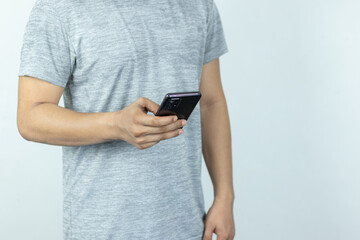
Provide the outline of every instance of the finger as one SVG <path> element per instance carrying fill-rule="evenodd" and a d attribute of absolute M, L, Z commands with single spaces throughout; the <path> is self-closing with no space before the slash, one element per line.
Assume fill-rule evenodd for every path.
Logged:
<path fill-rule="evenodd" d="M 182 129 L 178 129 L 171 131 L 161 134 L 151 134 L 139 137 L 134 141 L 138 144 L 145 144 L 153 142 L 160 142 L 158 141 L 169 139 L 180 135 L 185 131 Z"/>
<path fill-rule="evenodd" d="M 215 225 L 210 223 L 211 222 L 205 222 L 205 228 L 203 240 L 212 240 L 212 236 L 214 232 L 215 228 Z"/>
<path fill-rule="evenodd" d="M 156 103 L 145 97 L 142 97 L 138 99 L 138 102 L 139 104 L 144 110 L 149 111 L 153 113 L 155 115 L 159 107 L 160 106 Z"/>
<path fill-rule="evenodd" d="M 214 227 L 209 225 L 207 226 L 205 226 L 204 237 L 203 235 L 203 240 L 212 240 L 212 235 L 214 231 Z"/>
<path fill-rule="evenodd" d="M 184 119 L 180 119 L 175 122 L 171 123 L 170 124 L 158 127 L 143 126 L 142 129 L 143 135 L 160 134 L 172 131 L 178 129 L 179 129 L 186 125 L 187 121 Z"/>
<path fill-rule="evenodd" d="M 176 115 L 168 116 L 153 116 L 146 114 L 143 114 L 139 115 L 137 123 L 141 124 L 145 126 L 158 127 L 165 126 L 174 122 L 177 120 L 177 116 Z"/>
<path fill-rule="evenodd" d="M 149 148 L 154 145 L 158 143 L 159 142 L 152 142 L 143 144 L 137 146 L 138 149 L 142 150 L 148 148 Z"/>
<path fill-rule="evenodd" d="M 233 238 L 231 231 L 232 230 L 228 230 L 216 228 L 215 231 L 216 236 L 217 234 L 217 240 L 232 240 Z"/>

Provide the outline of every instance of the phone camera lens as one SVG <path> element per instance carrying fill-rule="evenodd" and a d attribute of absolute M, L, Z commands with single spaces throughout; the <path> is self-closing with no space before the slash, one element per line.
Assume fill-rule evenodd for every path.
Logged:
<path fill-rule="evenodd" d="M 167 108 L 169 109 L 173 109 L 178 107 L 180 100 L 181 99 L 170 99 L 167 103 Z"/>

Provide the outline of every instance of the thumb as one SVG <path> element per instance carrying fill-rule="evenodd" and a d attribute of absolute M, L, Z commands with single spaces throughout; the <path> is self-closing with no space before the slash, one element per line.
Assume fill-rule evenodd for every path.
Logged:
<path fill-rule="evenodd" d="M 160 106 L 156 103 L 145 97 L 142 97 L 138 99 L 138 104 L 144 109 L 142 109 L 146 114 L 149 111 L 153 113 L 155 115 L 159 107 Z"/>

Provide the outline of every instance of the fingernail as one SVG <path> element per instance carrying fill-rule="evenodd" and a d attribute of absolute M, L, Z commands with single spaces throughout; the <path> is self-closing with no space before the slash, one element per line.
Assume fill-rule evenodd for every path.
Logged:
<path fill-rule="evenodd" d="M 174 122 L 177 121 L 177 117 L 176 115 L 173 119 Z"/>
<path fill-rule="evenodd" d="M 183 131 L 181 128 L 178 132 L 180 136 L 183 132 Z"/>
<path fill-rule="evenodd" d="M 186 120 L 183 120 L 182 122 L 182 126 L 185 126 L 186 124 Z"/>

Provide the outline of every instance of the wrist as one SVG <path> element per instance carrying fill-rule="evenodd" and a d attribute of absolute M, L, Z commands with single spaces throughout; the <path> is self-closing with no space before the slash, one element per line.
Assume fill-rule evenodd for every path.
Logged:
<path fill-rule="evenodd" d="M 218 193 L 214 195 L 214 201 L 218 201 L 232 203 L 234 202 L 234 198 L 235 198 L 234 192 L 227 192 L 223 193 Z"/>
<path fill-rule="evenodd" d="M 108 130 L 110 140 L 122 140 L 122 137 L 121 130 L 119 127 L 119 123 L 121 115 L 121 113 L 120 111 L 117 111 L 113 112 L 107 112 L 107 117 L 106 122 Z"/>

